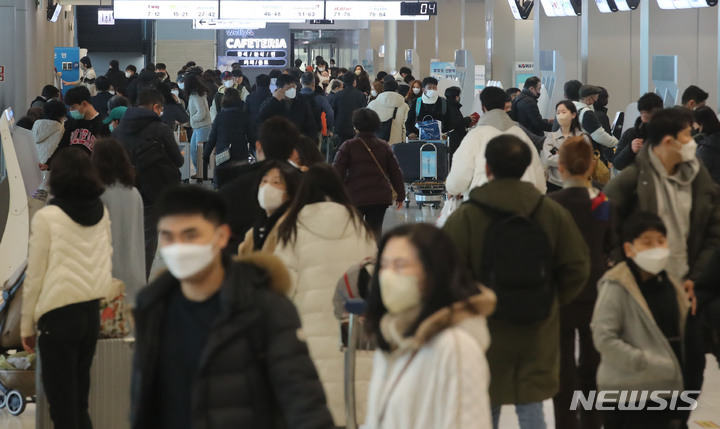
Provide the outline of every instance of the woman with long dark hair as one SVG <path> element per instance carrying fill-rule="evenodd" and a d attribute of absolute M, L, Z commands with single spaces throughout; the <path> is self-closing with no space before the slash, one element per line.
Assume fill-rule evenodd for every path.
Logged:
<path fill-rule="evenodd" d="M 698 144 L 697 155 L 709 171 L 713 179 L 716 183 L 720 184 L 720 122 L 715 112 L 711 107 L 704 106 L 697 109 L 693 112 L 696 129 L 699 133 L 695 137 Z"/>
<path fill-rule="evenodd" d="M 110 217 L 113 247 L 112 268 L 113 277 L 121 280 L 125 283 L 126 291 L 126 301 L 129 305 L 134 306 L 136 296 L 140 289 L 146 285 L 145 268 L 145 252 L 143 206 L 142 198 L 136 186 L 136 172 L 130 161 L 127 151 L 118 140 L 110 138 L 96 140 L 92 158 L 92 162 L 101 181 L 106 187 L 100 198 L 107 208 Z"/>
<path fill-rule="evenodd" d="M 204 147 L 203 154 L 204 164 L 208 163 L 214 149 L 216 156 L 215 160 L 216 170 L 213 180 L 216 188 L 223 184 L 218 180 L 222 174 L 220 170 L 224 170 L 234 163 L 229 161 L 242 162 L 247 162 L 250 153 L 249 144 L 249 137 L 251 133 L 249 116 L 246 110 L 246 104 L 242 101 L 240 90 L 233 88 L 227 88 L 222 97 L 222 110 L 218 113 L 212 126 L 210 134 Z"/>
<path fill-rule="evenodd" d="M 490 373 L 485 353 L 491 343 L 486 318 L 495 308 L 495 293 L 473 282 L 452 239 L 446 234 L 430 224 L 403 225 L 388 233 L 382 240 L 368 299 L 365 327 L 369 335 L 376 339 L 379 348 L 375 353 L 368 399 L 368 412 L 365 426 L 369 428 L 488 428 L 492 427 L 489 394 Z"/>
<path fill-rule="evenodd" d="M 543 145 L 543 149 L 541 153 L 541 159 L 548 173 L 547 186 L 547 191 L 550 192 L 561 190 L 563 186 L 563 179 L 558 169 L 559 152 L 563 142 L 569 138 L 583 135 L 579 121 L 577 108 L 571 100 L 562 100 L 556 106 L 556 121 L 560 125 L 560 129 L 548 135 Z"/>
<path fill-rule="evenodd" d="M 362 92 L 368 97 L 371 93 L 371 84 L 370 79 L 368 74 L 365 70 L 361 65 L 356 65 L 354 72 L 358 77 L 357 84 L 357 89 Z"/>
<path fill-rule="evenodd" d="M 371 232 L 365 225 L 360 214 L 353 206 L 342 182 L 333 168 L 326 164 L 315 164 L 305 173 L 302 183 L 278 231 L 278 246 L 274 252 L 286 264 L 292 279 L 291 298 L 299 311 L 311 356 L 316 366 L 328 398 L 328 404 L 337 426 L 345 426 L 345 408 L 343 390 L 343 355 L 337 346 L 339 339 L 339 331 L 332 304 L 336 283 L 350 267 L 376 255 L 377 245 Z M 369 376 L 371 358 L 358 358 L 358 397 L 362 398 Z M 359 415 L 363 414 L 364 405 L 361 401 Z"/>
<path fill-rule="evenodd" d="M 54 426 L 59 429 L 92 429 L 88 406 L 90 371 L 100 327 L 99 300 L 114 295 L 112 288 L 112 260 L 111 228 L 109 214 L 100 199 L 104 187 L 93 167 L 89 156 L 81 150 L 71 147 L 58 151 L 54 156 L 49 182 L 53 197 L 47 206 L 39 210 L 32 219 L 27 271 L 23 289 L 21 332 L 24 349 L 31 353 L 37 347 L 42 356 L 42 381 Z"/>
<path fill-rule="evenodd" d="M 175 83 L 159 83 L 159 89 L 165 100 L 163 108 L 163 113 L 161 120 L 172 128 L 174 129 L 179 125 L 189 122 L 189 116 L 185 109 L 184 104 L 179 97 L 179 89 Z"/>
<path fill-rule="evenodd" d="M 190 73 L 184 81 L 184 90 L 188 97 L 188 111 L 190 118 L 190 125 L 193 130 L 190 145 L 193 166 L 197 169 L 197 153 L 198 143 L 205 142 L 208 140 L 212 125 L 207 97 L 207 89 L 196 74 Z"/>

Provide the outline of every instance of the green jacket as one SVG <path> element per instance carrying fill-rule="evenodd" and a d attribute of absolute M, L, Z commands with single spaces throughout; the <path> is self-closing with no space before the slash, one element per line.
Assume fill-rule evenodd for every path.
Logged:
<path fill-rule="evenodd" d="M 690 227 L 687 245 L 688 253 L 689 279 L 696 281 L 705 265 L 711 257 L 714 250 L 720 246 L 720 189 L 711 177 L 707 169 L 701 164 L 700 169 L 692 183 L 692 202 Z M 639 211 L 647 211 L 658 214 L 657 193 L 648 151 L 651 149 L 646 144 L 637 155 L 635 163 L 623 169 L 621 173 L 609 182 L 603 190 L 615 208 L 616 241 L 617 246 L 613 254 L 615 261 L 624 259 L 619 238 L 622 226 L 627 218 Z"/>
<path fill-rule="evenodd" d="M 493 405 L 510 404 L 522 404 L 541 401 L 553 397 L 559 390 L 560 348 L 560 332 L 559 305 L 569 304 L 583 289 L 590 274 L 590 257 L 588 248 L 570 213 L 555 201 L 545 197 L 534 218 L 545 229 L 553 250 L 553 274 L 557 296 L 549 317 L 545 320 L 531 324 L 519 325 L 495 320 L 491 317 L 488 321 L 492 342 L 487 354 L 491 372 L 490 397 Z M 447 220 L 444 229 L 457 244 L 466 263 L 476 279 L 481 278 L 479 270 L 482 262 L 485 234 L 493 219 L 490 214 L 471 204 L 463 204 Z M 529 215 L 542 196 L 532 184 L 517 180 L 497 179 L 471 191 L 469 198 L 499 209 L 525 215 Z"/>

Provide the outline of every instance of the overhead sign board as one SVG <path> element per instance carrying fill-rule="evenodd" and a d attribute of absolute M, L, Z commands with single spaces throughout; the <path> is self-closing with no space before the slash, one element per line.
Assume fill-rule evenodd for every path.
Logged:
<path fill-rule="evenodd" d="M 261 29 L 266 28 L 266 22 L 257 20 L 250 21 L 244 20 L 225 20 L 203 19 L 193 20 L 193 29 L 208 29 L 212 30 L 235 29 Z"/>
<path fill-rule="evenodd" d="M 257 1 L 246 1 L 220 0 L 220 19 L 249 20 L 262 20 L 268 22 L 274 21 L 279 22 L 302 21 L 316 19 L 324 19 L 324 1 L 309 0 L 287 1 L 269 1 L 265 2 Z"/>
<path fill-rule="evenodd" d="M 98 25 L 114 25 L 115 21 L 113 11 L 112 9 L 99 9 L 98 12 Z"/>
<path fill-rule="evenodd" d="M 199 1 L 137 0 L 114 0 L 114 19 L 214 19 L 218 18 L 219 1 L 207 1 L 203 0 Z"/>
<path fill-rule="evenodd" d="M 401 1 L 326 1 L 325 12 L 326 14 L 325 19 L 344 20 L 429 20 L 429 15 L 420 15 L 414 16 L 401 14 Z"/>

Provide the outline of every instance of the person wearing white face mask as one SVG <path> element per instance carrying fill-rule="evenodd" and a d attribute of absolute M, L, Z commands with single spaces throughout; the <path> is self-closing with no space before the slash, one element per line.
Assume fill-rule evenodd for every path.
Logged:
<path fill-rule="evenodd" d="M 238 249 L 238 255 L 243 256 L 256 251 L 273 252 L 277 246 L 278 238 L 278 228 L 296 192 L 302 178 L 298 169 L 282 161 L 268 161 L 260 173 L 261 180 L 257 188 L 257 198 L 262 211 L 258 216 L 252 229 L 248 231 Z"/>
<path fill-rule="evenodd" d="M 543 165 L 547 170 L 547 192 L 560 191 L 563 187 L 563 178 L 558 169 L 559 152 L 563 142 L 569 138 L 576 136 L 583 135 L 577 116 L 577 111 L 575 106 L 570 100 L 564 100 L 557 104 L 556 109 L 556 119 L 560 126 L 560 129 L 548 135 L 544 142 L 541 154 L 541 158 Z M 589 139 L 585 136 L 589 143 Z"/>
<path fill-rule="evenodd" d="M 687 293 L 665 272 L 670 256 L 665 225 L 658 215 L 648 212 L 639 212 L 624 221 L 622 237 L 625 260 L 606 273 L 598 285 L 599 292 L 591 324 L 594 343 L 602 358 L 597 373 L 598 390 L 605 390 L 666 392 L 658 395 L 668 401 L 673 392 L 686 390 L 682 372 L 687 362 L 684 357 L 683 344 L 685 319 L 688 312 Z M 612 409 L 603 413 L 605 428 L 627 427 L 668 429 L 676 426 L 681 417 L 678 411 L 658 411 L 652 398 L 645 404 L 630 404 L 632 411 Z M 692 404 L 678 403 L 679 408 Z"/>
<path fill-rule="evenodd" d="M 430 77 L 426 77 L 422 82 L 423 91 L 422 96 L 418 98 L 411 104 L 408 116 L 406 122 L 406 133 L 410 140 L 417 140 L 419 132 L 416 123 L 431 120 L 436 120 L 443 123 L 442 131 L 445 132 L 445 117 L 447 113 L 447 103 L 445 98 L 439 96 L 437 87 L 438 83 L 437 79 Z"/>
<path fill-rule="evenodd" d="M 232 232 L 225 221 L 227 208 L 217 193 L 196 186 L 174 187 L 158 202 L 160 253 L 168 269 L 138 294 L 136 310 L 136 359 L 132 378 L 137 381 L 132 398 L 132 427 L 151 427 L 194 428 L 199 421 L 207 422 L 206 428 L 270 426 L 276 415 L 280 412 L 289 428 L 308 427 L 322 429 L 333 427 L 317 375 L 309 358 L 307 348 L 298 332 L 301 327 L 296 309 L 284 295 L 289 285 L 287 271 L 273 255 L 259 253 L 235 261 L 224 253 Z"/>
<path fill-rule="evenodd" d="M 388 233 L 383 240 L 368 297 L 366 327 L 369 334 L 377 340 L 379 347 L 375 353 L 368 395 L 368 410 L 365 427 L 370 429 L 391 428 L 416 429 L 432 427 L 444 428 L 491 427 L 490 399 L 488 393 L 490 374 L 485 354 L 491 342 L 486 319 L 495 309 L 496 298 L 492 291 L 475 283 L 462 263 L 454 243 L 445 233 L 427 224 L 402 226 Z"/>
<path fill-rule="evenodd" d="M 693 119 L 691 112 L 683 108 L 673 108 L 654 112 L 648 123 L 646 140 L 635 161 L 605 186 L 604 191 L 617 209 L 617 225 L 623 225 L 628 216 L 638 211 L 649 211 L 660 216 L 667 228 L 667 236 L 670 252 L 667 272 L 671 279 L 682 284 L 694 300 L 693 290 L 694 284 L 720 241 L 720 195 L 708 171 L 696 157 L 696 145 L 691 134 Z M 705 358 L 702 334 L 693 310 L 688 318 L 686 334 L 688 371 L 685 375 L 686 385 L 689 390 L 701 390 Z M 620 253 L 616 248 L 615 259 L 619 259 Z"/>
<path fill-rule="evenodd" d="M 283 74 L 278 77 L 276 82 L 278 87 L 274 92 L 272 97 L 266 100 L 261 107 L 258 114 L 258 123 L 261 124 L 273 116 L 282 116 L 288 119 L 296 125 L 303 134 L 313 139 L 317 139 L 319 131 L 317 121 L 313 114 L 313 110 L 304 98 L 298 96 L 297 83 L 291 75 L 287 74 Z"/>
<path fill-rule="evenodd" d="M 221 77 L 223 85 L 219 87 L 217 92 L 214 97 L 214 100 L 210 109 L 211 120 L 214 122 L 217 115 L 221 110 L 222 106 L 222 100 L 226 90 L 230 88 L 237 89 L 240 93 L 240 98 L 244 103 L 250 92 L 242 85 L 244 77 L 242 72 L 239 70 L 234 70 L 231 72 L 226 71 L 222 73 Z"/>

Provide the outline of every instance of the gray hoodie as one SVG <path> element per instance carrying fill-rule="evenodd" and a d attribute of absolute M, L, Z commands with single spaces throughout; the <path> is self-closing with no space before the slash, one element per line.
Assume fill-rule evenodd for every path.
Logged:
<path fill-rule="evenodd" d="M 627 264 L 622 262 L 605 274 L 598 284 L 599 293 L 595 306 L 591 323 L 594 345 L 602 357 L 597 374 L 597 382 L 599 390 L 638 390 L 642 391 L 665 390 L 682 391 L 684 387 L 682 371 L 674 352 L 666 338 L 656 323 L 637 283 Z M 680 332 L 683 333 L 688 307 L 684 291 L 673 281 L 677 294 L 679 310 Z"/>
<path fill-rule="evenodd" d="M 33 136 L 38 154 L 39 162 L 45 164 L 55 151 L 57 148 L 64 133 L 64 125 L 58 121 L 45 119 L 40 119 L 35 122 L 32 129 Z"/>

